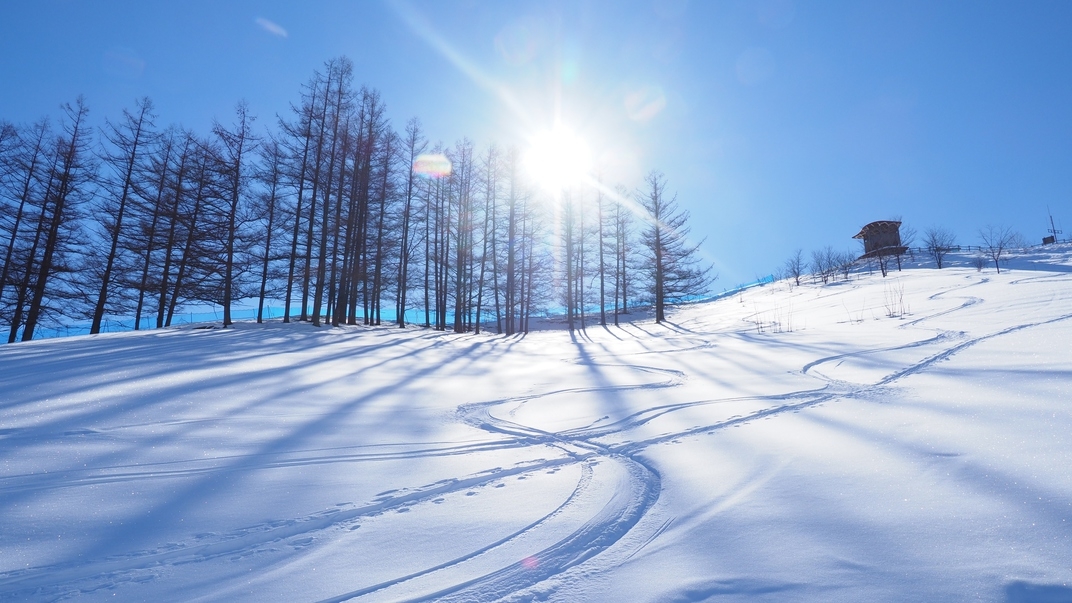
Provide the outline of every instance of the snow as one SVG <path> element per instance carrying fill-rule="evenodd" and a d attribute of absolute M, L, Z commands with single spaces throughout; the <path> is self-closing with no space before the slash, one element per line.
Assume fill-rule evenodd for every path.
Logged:
<path fill-rule="evenodd" d="M 941 271 L 920 260 L 886 278 L 863 274 L 847 282 L 789 287 L 784 281 L 675 310 L 665 326 L 644 320 L 574 334 L 554 329 L 522 336 L 460 335 L 410 329 L 239 323 L 234 330 L 183 328 L 45 340 L 0 347 L 0 600 L 367 601 L 1072 601 L 1072 248 L 1052 246 L 1015 255 L 1000 273 L 970 269 L 968 256 L 953 256 Z"/>

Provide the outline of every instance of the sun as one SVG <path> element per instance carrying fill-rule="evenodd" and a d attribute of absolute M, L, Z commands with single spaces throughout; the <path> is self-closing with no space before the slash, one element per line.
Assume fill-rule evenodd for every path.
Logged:
<path fill-rule="evenodd" d="M 573 132 L 561 126 L 538 133 L 530 139 L 530 146 L 524 157 L 524 163 L 531 177 L 542 186 L 551 192 L 556 193 L 567 187 L 577 184 L 590 174 L 591 166 L 591 154 L 585 141 Z"/>

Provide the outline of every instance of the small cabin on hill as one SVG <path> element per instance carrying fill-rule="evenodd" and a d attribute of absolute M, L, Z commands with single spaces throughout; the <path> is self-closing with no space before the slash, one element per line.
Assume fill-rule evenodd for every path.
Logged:
<path fill-rule="evenodd" d="M 908 251 L 906 247 L 902 246 L 899 231 L 901 221 L 889 220 L 871 222 L 865 226 L 853 238 L 862 240 L 864 245 L 864 254 L 860 257 L 865 258 L 892 255 L 901 255 Z"/>

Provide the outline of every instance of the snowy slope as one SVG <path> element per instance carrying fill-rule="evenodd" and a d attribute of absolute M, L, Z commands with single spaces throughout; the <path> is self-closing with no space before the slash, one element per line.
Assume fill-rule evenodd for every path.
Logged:
<path fill-rule="evenodd" d="M 576 334 L 553 330 L 515 337 L 440 334 L 419 329 L 367 328 L 315 329 L 307 325 L 241 324 L 234 330 L 181 329 L 39 341 L 0 348 L 0 600 L 251 601 L 1072 601 L 1072 251 L 1065 246 L 1014 258 L 1007 270 L 978 272 L 962 257 L 942 271 L 923 267 L 823 286 L 774 284 L 714 302 L 679 308 L 665 326 L 646 321 Z"/>

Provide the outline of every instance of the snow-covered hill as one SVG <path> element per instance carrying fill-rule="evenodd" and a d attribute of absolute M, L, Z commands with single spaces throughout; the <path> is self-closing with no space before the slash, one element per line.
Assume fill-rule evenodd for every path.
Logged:
<path fill-rule="evenodd" d="M 1072 601 L 1072 250 L 1064 246 L 1017 257 L 999 274 L 968 267 L 964 257 L 947 269 L 917 268 L 822 286 L 777 283 L 713 302 L 679 308 L 665 325 L 643 322 L 575 334 L 554 330 L 516 337 L 458 335 L 388 328 L 315 329 L 307 325 L 241 324 L 235 330 L 181 329 L 40 341 L 0 347 L 0 600 L 352 601 Z"/>

